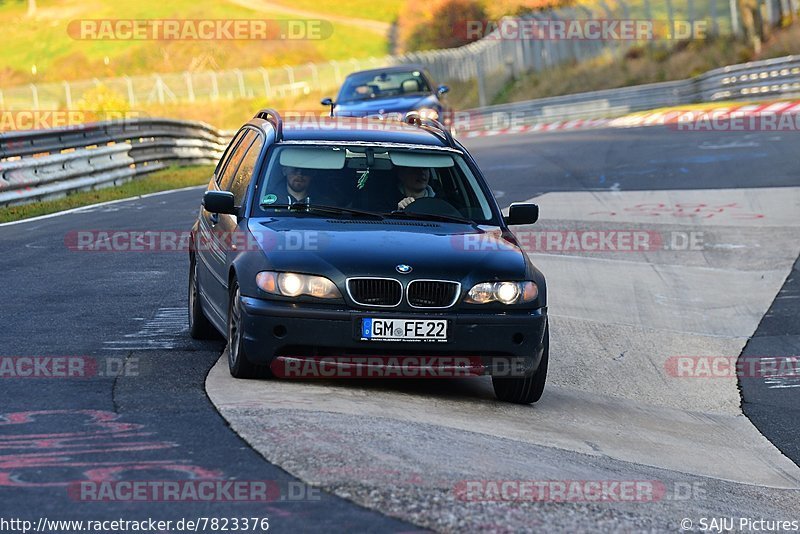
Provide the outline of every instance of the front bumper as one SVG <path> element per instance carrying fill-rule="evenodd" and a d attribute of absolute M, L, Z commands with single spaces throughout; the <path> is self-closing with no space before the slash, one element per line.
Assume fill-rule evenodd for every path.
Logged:
<path fill-rule="evenodd" d="M 242 322 L 244 333 L 244 351 L 248 360 L 256 364 L 269 365 L 277 358 L 343 358 L 363 356 L 462 357 L 483 362 L 484 374 L 518 373 L 527 374 L 535 372 L 542 358 L 544 334 L 547 322 L 547 308 L 506 312 L 472 312 L 452 311 L 445 313 L 433 311 L 413 311 L 360 310 L 332 307 L 315 307 L 310 304 L 296 304 L 242 296 Z M 448 323 L 448 342 L 364 341 L 359 336 L 361 319 L 365 317 L 376 318 L 411 318 L 446 319 Z"/>

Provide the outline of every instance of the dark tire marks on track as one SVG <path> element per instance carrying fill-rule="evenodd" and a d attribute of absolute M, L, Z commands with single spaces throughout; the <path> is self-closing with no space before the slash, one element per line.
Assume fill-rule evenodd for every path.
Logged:
<path fill-rule="evenodd" d="M 67 250 L 64 236 L 76 230 L 188 230 L 198 209 L 201 192 L 198 188 L 103 206 L 81 212 L 0 227 L 3 322 L 0 356 L 85 356 L 96 359 L 103 370 L 109 360 L 136 364 L 122 375 L 79 378 L 0 378 L 0 480 L 0 517 L 100 520 L 178 519 L 200 517 L 270 517 L 270 531 L 345 531 L 390 532 L 413 531 L 417 528 L 324 493 L 319 501 L 256 503 L 84 502 L 68 496 L 66 484 L 92 476 L 130 480 L 172 480 L 215 475 L 226 479 L 276 481 L 281 488 L 296 480 L 258 455 L 226 425 L 204 393 L 204 378 L 223 350 L 223 341 L 199 342 L 189 339 L 185 311 L 188 259 L 185 252 L 80 252 Z M 48 412 L 28 415 L 25 423 L 9 424 L 9 418 L 26 419 L 20 412 Z M 96 422 L 106 417 L 113 431 Z M 68 433 L 71 441 L 61 440 Z"/>

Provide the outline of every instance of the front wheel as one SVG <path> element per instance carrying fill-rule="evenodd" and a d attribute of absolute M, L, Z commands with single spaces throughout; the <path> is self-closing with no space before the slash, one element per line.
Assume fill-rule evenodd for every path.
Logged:
<path fill-rule="evenodd" d="M 236 378 L 246 379 L 266 377 L 270 375 L 268 367 L 255 365 L 247 359 L 244 347 L 244 336 L 241 305 L 241 295 L 238 283 L 235 279 L 231 281 L 228 314 L 228 326 L 227 345 L 229 369 L 231 375 Z"/>
<path fill-rule="evenodd" d="M 541 397 L 543 393 L 545 385 L 547 373 L 549 356 L 549 327 L 546 325 L 543 340 L 543 352 L 541 361 L 539 366 L 533 374 L 521 377 L 507 377 L 493 376 L 492 379 L 493 388 L 498 399 L 504 401 L 519 404 L 530 404 L 538 401 Z"/>

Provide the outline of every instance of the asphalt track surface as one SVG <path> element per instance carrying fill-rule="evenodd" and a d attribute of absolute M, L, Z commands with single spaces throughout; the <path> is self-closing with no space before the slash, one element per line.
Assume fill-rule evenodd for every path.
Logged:
<path fill-rule="evenodd" d="M 0 516 L 34 519 L 172 519 L 199 517 L 269 517 L 271 531 L 413 531 L 421 529 L 532 530 L 548 527 L 585 530 L 614 528 L 677 531 L 682 513 L 797 519 L 797 493 L 797 486 L 796 468 L 754 430 L 741 439 L 753 444 L 738 461 L 761 455 L 768 459 L 734 472 L 687 474 L 685 468 L 603 454 L 605 444 L 588 442 L 584 452 L 567 443 L 573 422 L 578 430 L 590 426 L 594 396 L 564 374 L 545 395 L 542 417 L 562 426 L 551 447 L 512 433 L 492 435 L 492 421 L 519 416 L 493 400 L 485 385 L 369 384 L 328 386 L 338 395 L 358 395 L 363 409 L 354 427 L 351 414 L 314 410 L 315 385 L 290 384 L 306 388 L 309 404 L 266 408 L 257 404 L 220 408 L 246 442 L 231 429 L 206 396 L 204 381 L 225 347 L 222 342 L 194 342 L 187 337 L 185 315 L 187 256 L 178 253 L 78 252 L 67 250 L 64 237 L 76 230 L 186 230 L 196 216 L 201 190 L 195 189 L 122 202 L 0 228 L 3 315 L 2 356 L 84 356 L 96 359 L 98 368 L 111 376 L 80 378 L 3 378 L 0 393 Z M 745 275 L 768 280 L 742 313 L 755 321 L 731 321 L 730 332 L 701 331 L 711 354 L 727 354 L 754 333 L 744 350 L 758 356 L 797 355 L 799 306 L 797 296 L 797 270 L 786 280 L 795 259 L 797 207 L 793 188 L 800 186 L 797 168 L 798 134 L 674 132 L 662 127 L 500 136 L 468 142 L 503 205 L 548 194 L 579 193 L 581 202 L 607 194 L 664 191 L 742 190 L 718 197 L 759 198 L 765 215 L 785 198 L 789 202 L 774 210 L 778 223 L 767 227 L 724 225 L 710 229 L 712 239 L 730 227 L 748 248 L 741 258 L 700 253 L 682 260 L 703 266 L 735 259 Z M 451 503 L 445 490 L 462 480 L 487 479 L 641 479 L 702 486 L 705 497 L 686 502 L 669 499 L 659 503 Z M 154 480 L 214 477 L 241 480 L 275 480 L 285 491 L 298 476 L 331 491 L 318 499 L 264 503 L 85 502 L 68 495 L 68 485 L 100 474 L 127 480 Z M 655 426 L 688 424 L 681 414 L 690 413 L 699 435 L 704 425 L 737 414 L 729 383 L 697 393 L 688 386 L 681 398 L 668 398 L 669 388 L 647 399 L 609 369 L 599 375 L 616 389 L 608 392 L 597 379 L 596 392 L 621 399 L 620 411 L 637 402 L 646 409 L 634 414 Z M 782 388 L 767 387 L 762 380 L 743 380 L 744 412 L 775 446 L 797 463 L 799 388 L 787 381 Z M 346 456 L 313 471 L 297 457 L 327 458 L 319 446 L 333 441 L 343 444 L 363 443 L 386 447 L 384 461 L 342 481 L 336 478 L 351 467 Z M 427 404 L 452 409 L 476 427 L 446 427 L 421 418 L 415 422 L 369 412 L 395 394 L 423 412 Z M 627 325 L 595 323 L 594 337 L 608 341 L 624 361 Z M 647 331 L 653 345 L 683 350 L 678 324 L 673 332 Z M 561 318 L 563 346 L 586 326 Z M 553 197 L 553 213 L 566 213 L 575 197 Z M 669 403 L 685 410 L 666 423 L 659 421 Z M 576 358 L 571 376 L 587 379 L 586 362 Z M 659 456 L 661 443 L 652 443 L 638 457 Z M 437 481 L 412 480 L 427 469 Z M 547 225 L 549 204 L 542 201 L 542 221 Z M 717 434 L 720 443 L 738 439 L 736 435 Z M 762 470 L 765 476 L 749 482 L 742 479 Z M 562 258 L 542 258 L 557 269 Z M 397 484 L 398 473 L 407 475 L 409 484 Z M 636 221 L 602 222 L 616 227 Z M 121 361 L 128 362 L 128 371 L 117 372 Z M 426 451 L 428 463 L 420 463 L 420 450 Z M 648 257 L 633 268 L 648 268 Z M 770 266 L 789 264 L 785 272 Z"/>

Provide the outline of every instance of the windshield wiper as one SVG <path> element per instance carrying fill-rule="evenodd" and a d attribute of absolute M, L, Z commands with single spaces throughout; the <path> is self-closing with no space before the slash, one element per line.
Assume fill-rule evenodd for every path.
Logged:
<path fill-rule="evenodd" d="M 396 210 L 383 215 L 387 217 L 391 217 L 412 218 L 426 220 L 434 220 L 446 222 L 453 222 L 475 226 L 475 222 L 469 219 L 455 216 L 414 212 L 408 212 Z"/>
<path fill-rule="evenodd" d="M 345 214 L 383 220 L 384 216 L 379 213 L 349 208 L 344 208 L 335 206 L 316 204 L 310 204 L 299 202 L 291 204 L 261 204 L 261 208 L 285 208 L 295 212 L 308 212 L 312 211 L 316 212 L 332 214 Z"/>

